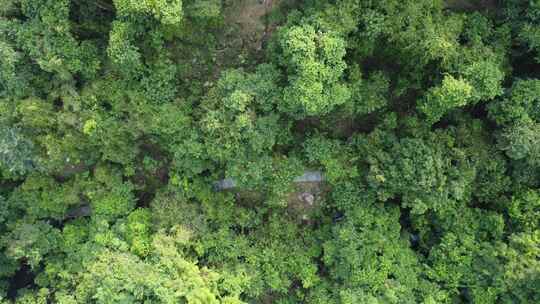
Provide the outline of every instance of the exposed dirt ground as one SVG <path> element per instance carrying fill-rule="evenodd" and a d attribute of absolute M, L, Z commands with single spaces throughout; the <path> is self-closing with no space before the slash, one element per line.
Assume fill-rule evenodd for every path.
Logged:
<path fill-rule="evenodd" d="M 280 0 L 236 0 L 224 8 L 223 14 L 225 27 L 219 37 L 219 47 L 216 60 L 218 67 L 217 71 L 221 71 L 221 67 L 242 66 L 248 60 L 262 55 L 265 41 L 269 38 L 271 31 L 275 26 L 270 24 L 268 16 L 274 11 L 279 9 Z"/>
<path fill-rule="evenodd" d="M 294 182 L 292 191 L 286 196 L 287 206 L 287 212 L 290 217 L 296 219 L 297 222 L 307 224 L 312 223 L 314 212 L 321 207 L 321 204 L 324 203 L 324 197 L 330 190 L 329 185 L 323 181 L 324 182 Z M 244 190 L 236 188 L 225 190 L 234 194 L 238 203 L 246 207 L 250 206 L 254 202 L 264 200 L 264 195 L 260 192 L 249 190 Z"/>
<path fill-rule="evenodd" d="M 257 50 L 261 49 L 263 39 L 264 39 L 268 25 L 266 16 L 279 2 L 275 0 L 239 0 L 229 7 L 225 9 L 225 23 L 233 25 L 236 31 L 236 33 L 242 40 L 242 46 Z"/>
<path fill-rule="evenodd" d="M 311 220 L 311 215 L 316 208 L 318 208 L 324 199 L 324 195 L 329 191 L 329 187 L 323 182 L 304 182 L 300 183 L 295 183 L 295 191 L 289 194 L 287 201 L 288 201 L 288 209 L 291 214 L 297 217 L 299 221 L 310 222 Z"/>
<path fill-rule="evenodd" d="M 486 9 L 488 10 L 492 10 L 496 9 L 497 5 L 497 0 L 445 0 L 445 6 L 450 9 L 457 10 L 471 11 L 476 10 L 482 10 Z"/>

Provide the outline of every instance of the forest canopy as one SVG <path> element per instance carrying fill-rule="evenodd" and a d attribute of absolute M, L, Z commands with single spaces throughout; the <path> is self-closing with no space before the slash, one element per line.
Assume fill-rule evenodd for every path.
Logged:
<path fill-rule="evenodd" d="M 0 304 L 90 303 L 285 304 L 540 303 L 540 0 L 0 0 Z"/>

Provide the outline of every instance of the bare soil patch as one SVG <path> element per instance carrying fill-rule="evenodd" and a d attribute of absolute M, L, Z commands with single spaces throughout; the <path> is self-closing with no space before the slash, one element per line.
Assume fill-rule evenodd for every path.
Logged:
<path fill-rule="evenodd" d="M 469 11 L 480 10 L 495 10 L 497 7 L 497 0 L 445 0 L 445 6 L 450 9 L 457 10 Z"/>

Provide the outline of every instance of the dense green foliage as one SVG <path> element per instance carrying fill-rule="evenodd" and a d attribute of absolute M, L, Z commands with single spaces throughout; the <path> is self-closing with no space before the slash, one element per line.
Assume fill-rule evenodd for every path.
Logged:
<path fill-rule="evenodd" d="M 540 0 L 303 0 L 0 0 L 0 303 L 26 304 L 57 303 L 187 303 L 191 304 L 290 303 L 339 304 L 368 303 L 540 303 Z M 324 172 L 325 181 L 300 183 L 294 179 L 311 169 Z M 217 192 L 215 182 L 225 178 L 235 181 L 235 189 Z"/>

